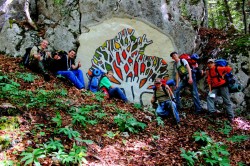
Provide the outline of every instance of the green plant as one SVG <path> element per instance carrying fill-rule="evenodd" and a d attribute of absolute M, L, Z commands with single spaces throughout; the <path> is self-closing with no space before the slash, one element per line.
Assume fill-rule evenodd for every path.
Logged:
<path fill-rule="evenodd" d="M 0 130 L 2 130 L 11 131 L 16 129 L 19 128 L 19 122 L 17 118 L 18 117 L 10 117 L 2 116 L 4 117 L 0 117 Z"/>
<path fill-rule="evenodd" d="M 135 103 L 134 106 L 134 108 L 138 109 L 142 109 L 142 105 L 138 103 Z"/>
<path fill-rule="evenodd" d="M 19 78 L 23 80 L 25 82 L 30 83 L 34 82 L 34 80 L 38 78 L 37 76 L 32 74 L 33 73 L 16 73 L 17 78 Z"/>
<path fill-rule="evenodd" d="M 240 162 L 236 164 L 239 166 L 247 166 L 242 162 Z"/>
<path fill-rule="evenodd" d="M 43 149 L 31 149 L 34 151 L 30 152 L 25 151 L 20 154 L 20 156 L 24 156 L 21 160 L 21 162 L 25 162 L 24 165 L 26 165 L 24 166 L 29 165 L 33 163 L 36 165 L 34 166 L 39 166 L 41 165 L 38 159 L 41 158 L 47 157 L 43 154 L 45 154 L 45 150 Z"/>
<path fill-rule="evenodd" d="M 204 132 L 195 132 L 193 136 L 195 139 L 195 141 L 203 141 L 207 144 L 206 145 L 201 147 L 198 152 L 188 151 L 187 152 L 183 149 L 181 149 L 182 153 L 181 156 L 187 161 L 188 165 L 193 165 L 195 164 L 195 160 L 198 160 L 198 158 L 197 154 L 201 154 L 200 155 L 206 164 L 207 165 L 211 165 L 228 166 L 230 165 L 229 154 L 228 150 L 227 152 L 227 147 L 221 142 L 215 142 Z"/>
<path fill-rule="evenodd" d="M 0 166 L 14 166 L 14 162 L 11 160 L 2 160 L 4 161 L 0 161 Z"/>
<path fill-rule="evenodd" d="M 224 122 L 224 128 L 220 128 L 218 131 L 228 136 L 229 136 L 230 132 L 231 132 L 232 128 L 231 126 L 226 123 L 228 122 Z"/>
<path fill-rule="evenodd" d="M 94 109 L 96 108 L 96 105 L 87 105 L 82 107 L 77 110 L 75 110 L 72 114 L 71 112 L 72 119 L 72 123 L 75 124 L 79 123 L 80 124 L 85 127 L 86 127 L 87 124 L 89 124 L 93 125 L 97 123 L 97 121 L 95 120 L 90 119 L 89 113 Z"/>
<path fill-rule="evenodd" d="M 86 147 L 82 146 L 77 146 L 74 142 L 73 147 L 70 151 L 69 154 L 67 154 L 64 152 L 59 150 L 60 153 L 58 153 L 56 154 L 57 158 L 61 159 L 62 163 L 66 165 L 70 165 L 79 163 L 84 162 L 86 165 L 87 161 L 85 158 L 86 155 L 87 157 L 86 151 L 87 153 Z"/>
<path fill-rule="evenodd" d="M 1 135 L 0 138 L 0 149 L 4 149 L 10 146 L 11 144 L 11 140 L 9 135 L 7 134 L 3 134 L 5 135 Z"/>
<path fill-rule="evenodd" d="M 95 93 L 95 99 L 100 102 L 102 102 L 104 100 L 105 94 L 103 92 L 99 91 Z"/>
<path fill-rule="evenodd" d="M 99 112 L 95 112 L 94 114 L 98 119 L 102 119 L 103 117 L 108 116 L 106 115 L 108 114 L 103 111 Z"/>
<path fill-rule="evenodd" d="M 212 139 L 208 136 L 206 132 L 196 132 L 193 134 L 193 138 L 195 138 L 195 141 L 202 141 L 207 143 L 211 143 L 212 141 Z"/>
<path fill-rule="evenodd" d="M 235 135 L 227 139 L 227 141 L 230 141 L 234 143 L 239 143 L 244 141 L 249 140 L 249 136 L 247 135 Z"/>
<path fill-rule="evenodd" d="M 49 141 L 44 145 L 47 151 L 49 152 L 57 150 L 64 149 L 64 146 L 62 145 L 60 140 L 54 140 L 50 138 L 50 141 Z"/>
<path fill-rule="evenodd" d="M 56 123 L 56 127 L 61 127 L 62 123 L 62 118 L 59 112 L 56 112 L 56 115 L 53 119 L 52 117 L 52 121 Z"/>
<path fill-rule="evenodd" d="M 152 138 L 155 140 L 160 140 L 160 135 L 152 135 Z"/>
<path fill-rule="evenodd" d="M 229 156 L 229 152 L 227 151 L 227 147 L 220 142 L 214 142 L 210 143 L 206 146 L 201 148 L 201 151 L 204 156 L 204 159 L 207 164 L 212 165 L 229 166 L 230 164 Z"/>
<path fill-rule="evenodd" d="M 80 137 L 80 133 L 78 131 L 74 131 L 73 129 L 66 127 L 64 128 L 60 128 L 58 129 L 58 133 L 62 133 L 66 135 L 66 137 L 67 135 L 69 139 L 72 139 L 74 137 L 75 138 L 79 138 Z"/>
<path fill-rule="evenodd" d="M 106 136 L 112 139 L 115 139 L 113 138 L 119 134 L 119 131 L 118 131 L 114 133 L 111 131 L 107 131 L 106 134 L 102 135 L 105 136 Z"/>
<path fill-rule="evenodd" d="M 187 162 L 188 166 L 193 166 L 196 160 L 198 160 L 197 152 L 190 151 L 186 151 L 182 148 L 180 148 L 181 152 L 181 157 L 185 159 Z"/>
<path fill-rule="evenodd" d="M 164 122 L 161 117 L 157 116 L 156 120 L 158 125 L 158 126 L 162 126 L 163 127 L 164 126 Z"/>
<path fill-rule="evenodd" d="M 62 5 L 63 4 L 65 0 L 54 0 L 54 3 L 57 5 Z"/>
<path fill-rule="evenodd" d="M 141 122 L 139 122 L 133 117 L 131 113 L 119 113 L 118 115 L 114 117 L 114 121 L 118 126 L 120 131 L 125 132 L 123 131 L 128 131 L 134 133 L 138 133 L 139 130 L 137 129 L 144 129 L 146 126 L 146 124 Z"/>
<path fill-rule="evenodd" d="M 7 160 L 5 151 L 4 153 L 4 159 L 0 161 L 0 166 L 14 166 L 14 161 L 10 160 Z"/>

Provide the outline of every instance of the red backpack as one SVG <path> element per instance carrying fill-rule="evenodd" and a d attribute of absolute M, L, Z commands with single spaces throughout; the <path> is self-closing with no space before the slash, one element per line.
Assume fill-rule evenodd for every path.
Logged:
<path fill-rule="evenodd" d="M 186 62 L 188 62 L 190 67 L 192 68 L 192 66 L 194 66 L 197 62 L 195 59 L 191 58 L 192 57 L 188 54 L 184 53 L 185 54 L 181 54 L 179 57 L 180 59 L 184 59 L 188 61 Z M 181 63 L 183 63 L 182 60 Z"/>

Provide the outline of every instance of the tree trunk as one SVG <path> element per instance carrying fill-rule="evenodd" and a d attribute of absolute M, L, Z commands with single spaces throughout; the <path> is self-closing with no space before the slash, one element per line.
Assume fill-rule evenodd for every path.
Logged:
<path fill-rule="evenodd" d="M 230 26 L 233 24 L 233 20 L 232 17 L 228 3 L 228 0 L 224 0 L 225 10 L 224 14 L 225 14 L 227 22 L 227 25 Z"/>
<path fill-rule="evenodd" d="M 245 0 L 242 0 L 242 4 L 243 2 L 242 7 L 243 20 L 244 28 L 244 33 L 247 34 L 247 21 L 245 7 Z"/>
<path fill-rule="evenodd" d="M 24 9 L 28 23 L 36 30 L 37 30 L 37 27 L 33 21 L 30 16 L 29 8 L 30 0 L 25 0 Z"/>

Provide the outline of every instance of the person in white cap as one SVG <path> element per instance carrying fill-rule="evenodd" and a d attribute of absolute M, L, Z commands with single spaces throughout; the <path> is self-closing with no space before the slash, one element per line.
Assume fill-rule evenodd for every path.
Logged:
<path fill-rule="evenodd" d="M 225 78 L 224 80 L 225 75 L 231 72 L 232 68 L 228 66 L 223 67 L 221 66 L 217 66 L 215 65 L 215 61 L 214 59 L 210 59 L 207 61 L 207 65 L 208 69 L 206 75 L 207 73 L 207 81 L 209 88 L 209 94 L 207 97 L 207 105 L 209 113 L 214 117 L 216 117 L 217 112 L 215 109 L 215 105 L 214 103 L 216 95 L 220 92 L 222 98 L 225 105 L 228 116 L 228 118 L 231 124 L 233 122 L 234 114 L 234 112 L 233 112 L 230 99 L 229 90 Z"/>

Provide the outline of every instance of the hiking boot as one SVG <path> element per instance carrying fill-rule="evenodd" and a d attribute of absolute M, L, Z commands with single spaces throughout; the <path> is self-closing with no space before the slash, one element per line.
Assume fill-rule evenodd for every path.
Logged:
<path fill-rule="evenodd" d="M 50 77 L 48 73 L 45 73 L 43 76 L 45 81 L 48 81 L 46 82 L 50 81 Z"/>

